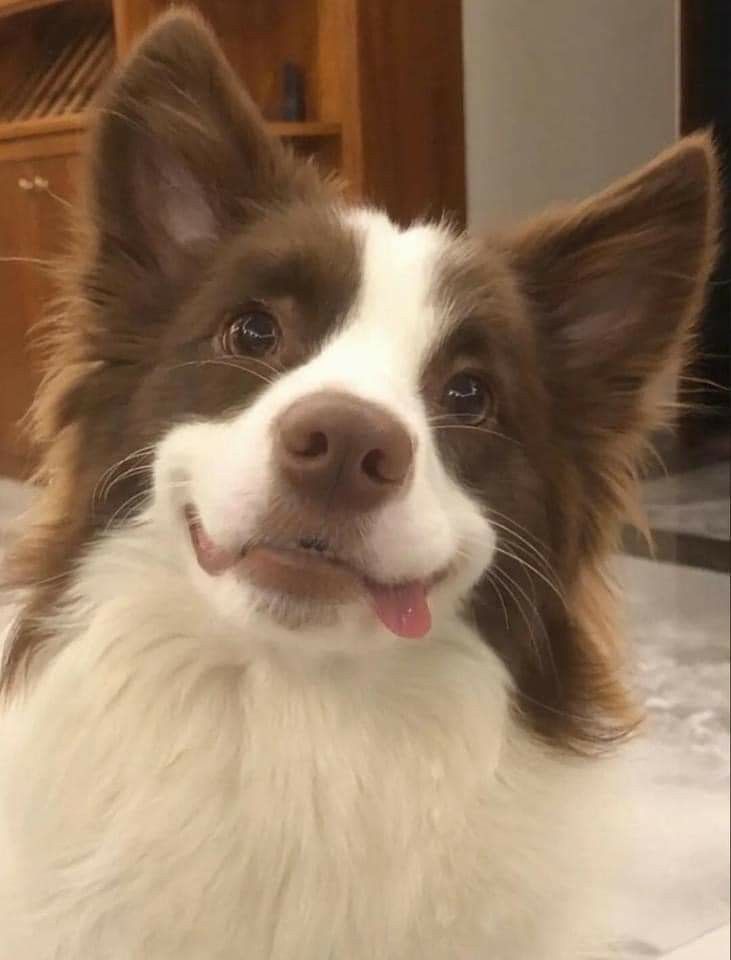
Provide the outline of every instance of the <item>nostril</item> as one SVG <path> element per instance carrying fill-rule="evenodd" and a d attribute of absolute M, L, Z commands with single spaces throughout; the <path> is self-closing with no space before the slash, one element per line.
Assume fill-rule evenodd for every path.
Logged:
<path fill-rule="evenodd" d="M 313 431 L 303 435 L 289 445 L 291 452 L 301 457 L 314 459 L 323 457 L 328 453 L 329 445 L 327 435 L 321 431 Z"/>
<path fill-rule="evenodd" d="M 368 478 L 377 483 L 389 483 L 394 482 L 394 478 L 388 475 L 388 467 L 386 454 L 380 449 L 372 449 L 363 458 L 361 462 L 361 468 Z"/>

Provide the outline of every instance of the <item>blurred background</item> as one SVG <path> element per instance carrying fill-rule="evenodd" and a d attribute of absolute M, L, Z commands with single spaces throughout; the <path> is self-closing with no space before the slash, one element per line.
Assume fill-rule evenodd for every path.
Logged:
<path fill-rule="evenodd" d="M 712 125 L 726 170 L 725 226 L 731 236 L 728 183 L 731 155 L 731 0 L 208 0 L 193 4 L 205 13 L 275 133 L 344 178 L 352 195 L 383 205 L 398 221 L 447 211 L 474 230 L 495 228 L 555 203 L 583 198 L 653 157 L 683 134 Z M 657 437 L 658 458 L 643 488 L 654 550 L 629 529 L 614 568 L 626 599 L 634 683 L 647 708 L 648 722 L 630 752 L 640 800 L 633 811 L 632 867 L 616 910 L 616 954 L 622 960 L 656 957 L 715 960 L 729 954 L 729 335 L 731 331 L 730 248 L 724 245 L 700 327 L 699 355 L 681 388 L 682 410 L 677 434 Z M 98 90 L 150 20 L 170 4 L 165 0 L 0 0 L 0 553 L 28 496 L 33 457 L 18 426 L 40 378 L 32 328 L 55 293 L 50 265 L 69 240 L 69 217 L 78 196 L 89 111 Z"/>

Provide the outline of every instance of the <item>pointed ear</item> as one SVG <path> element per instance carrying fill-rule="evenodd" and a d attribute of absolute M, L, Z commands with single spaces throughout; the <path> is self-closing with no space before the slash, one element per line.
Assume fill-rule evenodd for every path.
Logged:
<path fill-rule="evenodd" d="M 547 214 L 509 239 L 509 252 L 536 318 L 544 372 L 556 405 L 558 426 L 576 458 L 585 458 L 596 471 L 613 469 L 606 457 L 621 457 L 625 464 L 635 458 L 641 439 L 661 421 L 661 398 L 673 399 L 674 380 L 687 358 L 695 318 L 701 306 L 714 255 L 717 228 L 718 180 L 712 142 L 708 135 L 697 135 L 680 142 L 653 162 L 600 195 L 570 209 Z"/>
<path fill-rule="evenodd" d="M 183 270 L 191 251 L 209 242 L 245 218 L 247 209 L 264 204 L 281 203 L 315 186 L 317 180 L 311 167 L 295 160 L 292 154 L 268 133 L 258 111 L 227 64 L 210 30 L 192 12 L 167 14 L 153 26 L 113 82 L 101 104 L 91 152 L 90 213 L 98 235 L 101 257 L 114 257 L 174 275 Z"/>

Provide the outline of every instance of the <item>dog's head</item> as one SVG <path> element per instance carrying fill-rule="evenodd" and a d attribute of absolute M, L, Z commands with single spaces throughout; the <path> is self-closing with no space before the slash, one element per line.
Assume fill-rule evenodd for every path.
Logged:
<path fill-rule="evenodd" d="M 534 725 L 575 740 L 593 736 L 595 712 L 618 702 L 600 611 L 585 613 L 599 592 L 597 571 L 616 534 L 643 440 L 658 418 L 658 397 L 671 391 L 711 262 L 714 180 L 711 146 L 703 136 L 687 141 L 592 201 L 548 215 L 509 236 L 471 241 L 444 224 L 399 229 L 380 211 L 348 206 L 314 170 L 271 137 L 206 31 L 191 16 L 173 15 L 154 29 L 116 80 L 101 109 L 92 151 L 86 244 L 74 271 L 73 295 L 36 413 L 37 432 L 45 444 L 50 531 L 31 555 L 32 580 L 65 573 L 83 545 L 109 523 L 134 518 L 144 506 L 182 572 L 234 630 L 252 616 L 265 618 L 274 636 L 297 645 L 356 651 L 426 635 L 449 617 L 467 618 L 507 662 Z"/>

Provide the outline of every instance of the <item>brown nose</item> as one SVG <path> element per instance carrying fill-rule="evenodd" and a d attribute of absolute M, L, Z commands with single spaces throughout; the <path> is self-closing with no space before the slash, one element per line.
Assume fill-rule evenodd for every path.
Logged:
<path fill-rule="evenodd" d="M 344 393 L 324 391 L 299 399 L 285 411 L 276 424 L 275 455 L 281 473 L 289 483 L 307 496 L 332 506 L 361 511 L 375 508 L 400 491 L 409 477 L 413 456 L 412 441 L 405 428 L 383 408 Z"/>

